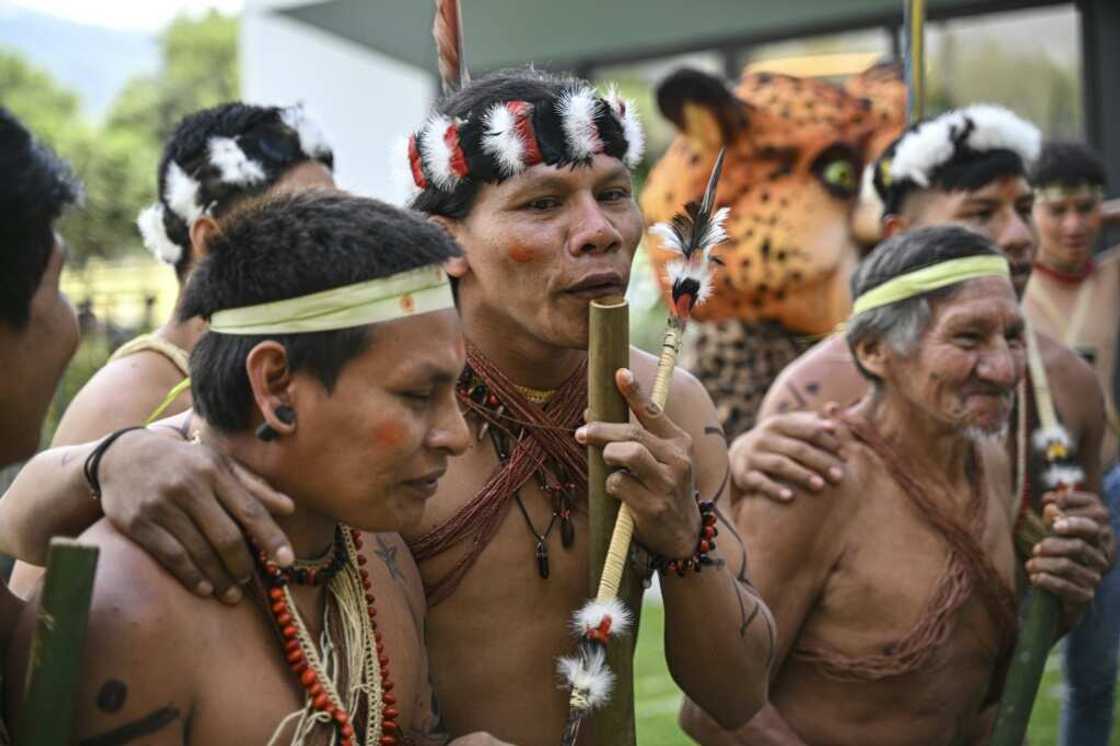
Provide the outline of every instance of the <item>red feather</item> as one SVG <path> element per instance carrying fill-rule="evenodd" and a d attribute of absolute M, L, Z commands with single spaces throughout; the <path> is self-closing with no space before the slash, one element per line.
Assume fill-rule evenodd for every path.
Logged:
<path fill-rule="evenodd" d="M 462 16 L 459 0 L 435 0 L 435 16 L 433 24 L 433 35 L 435 40 L 440 76 L 444 94 L 448 94 L 458 90 L 468 83 L 470 78 L 466 65 L 463 48 Z"/>

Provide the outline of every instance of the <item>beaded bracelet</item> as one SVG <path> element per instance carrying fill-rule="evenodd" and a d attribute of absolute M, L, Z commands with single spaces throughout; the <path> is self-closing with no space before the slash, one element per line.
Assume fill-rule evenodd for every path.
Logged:
<path fill-rule="evenodd" d="M 681 559 L 671 559 L 658 555 L 653 557 L 651 561 L 651 567 L 661 573 L 674 572 L 680 577 L 684 577 L 687 572 L 691 570 L 698 573 L 706 566 L 716 563 L 708 554 L 716 548 L 715 538 L 718 534 L 718 529 L 716 525 L 715 505 L 714 501 L 708 501 L 698 500 L 698 505 L 701 516 L 701 526 L 699 538 L 695 552 L 689 557 Z"/>
<path fill-rule="evenodd" d="M 132 426 L 117 430 L 104 438 L 87 457 L 83 466 L 83 473 L 91 494 L 92 499 L 99 500 L 102 494 L 99 473 L 100 463 L 105 453 L 118 438 L 131 431 L 147 429 L 143 426 Z"/>

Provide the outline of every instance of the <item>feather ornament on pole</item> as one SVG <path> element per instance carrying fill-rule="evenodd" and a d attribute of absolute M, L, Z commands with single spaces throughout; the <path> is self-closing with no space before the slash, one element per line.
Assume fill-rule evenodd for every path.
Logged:
<path fill-rule="evenodd" d="M 1061 610 L 1059 599 L 1053 594 L 1039 588 L 1032 588 L 1021 632 L 1011 659 L 991 741 L 992 746 L 1022 746 L 1049 652 L 1056 639 Z M 1035 334 L 1028 324 L 1026 331 L 1028 363 L 1039 419 L 1039 428 L 1032 437 L 1034 447 L 1047 467 L 1044 477 L 1048 489 L 1055 490 L 1073 490 L 1084 481 L 1084 472 L 1075 462 L 1071 439 L 1058 420 Z M 1031 511 L 1024 525 L 1034 534 L 1022 544 L 1033 545 L 1045 537 L 1060 512 L 1053 506 L 1046 506 L 1045 521 Z M 1019 406 L 1025 408 L 1026 402 L 1020 401 Z"/>
<path fill-rule="evenodd" d="M 435 40 L 440 77 L 444 95 L 453 94 L 471 81 L 465 58 L 460 0 L 435 0 L 436 11 L 433 23 L 433 35 Z"/>
<path fill-rule="evenodd" d="M 572 746 L 577 740 L 581 723 L 592 711 L 609 701 L 614 675 L 604 663 L 608 640 L 629 634 L 633 613 L 617 598 L 634 529 L 633 516 L 624 503 L 619 509 L 600 579 L 596 597 L 575 613 L 572 626 L 580 641 L 576 656 L 560 658 L 558 667 L 562 678 L 570 690 L 569 713 L 561 746 Z M 671 222 L 656 225 L 650 231 L 681 256 L 667 266 L 671 289 L 671 308 L 651 395 L 652 401 L 661 408 L 665 407 L 684 331 L 694 307 L 710 294 L 710 267 L 721 262 L 711 254 L 713 248 L 726 239 L 724 224 L 729 213 L 727 207 L 715 211 L 715 197 L 725 155 L 722 149 L 718 155 L 701 202 L 691 202 Z"/>

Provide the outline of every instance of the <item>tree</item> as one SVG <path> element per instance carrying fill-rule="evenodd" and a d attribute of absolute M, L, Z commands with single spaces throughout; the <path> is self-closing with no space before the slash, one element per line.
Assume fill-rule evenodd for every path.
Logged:
<path fill-rule="evenodd" d="M 162 65 L 155 75 L 132 78 L 118 95 L 103 126 L 95 127 L 82 118 L 79 95 L 62 87 L 46 73 L 13 54 L 0 51 L 0 90 L 3 94 L 3 104 L 20 117 L 33 132 L 72 164 L 87 189 L 84 209 L 70 212 L 59 227 L 76 262 L 92 256 L 110 257 L 143 251 L 134 222 L 139 210 L 155 199 L 156 175 L 162 144 L 182 117 L 193 111 L 234 99 L 238 96 L 237 20 L 212 11 L 201 18 L 177 17 L 161 35 Z"/>

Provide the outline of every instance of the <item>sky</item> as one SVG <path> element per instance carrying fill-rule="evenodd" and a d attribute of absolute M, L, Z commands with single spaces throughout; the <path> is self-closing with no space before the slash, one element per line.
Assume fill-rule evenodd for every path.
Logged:
<path fill-rule="evenodd" d="M 4 5 L 28 8 L 60 17 L 78 23 L 104 26 L 122 30 L 155 31 L 163 27 L 180 11 L 202 12 L 212 7 L 226 13 L 235 13 L 241 10 L 245 0 L 103 0 L 99 3 L 88 0 L 0 0 L 0 10 Z"/>

